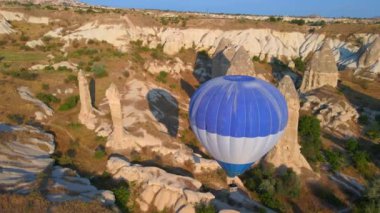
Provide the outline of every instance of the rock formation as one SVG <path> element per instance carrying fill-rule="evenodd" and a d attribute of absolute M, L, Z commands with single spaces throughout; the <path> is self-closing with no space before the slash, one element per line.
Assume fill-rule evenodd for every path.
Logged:
<path fill-rule="evenodd" d="M 338 77 L 338 71 L 334 57 L 327 41 L 325 41 L 320 50 L 315 53 L 311 59 L 307 69 L 304 74 L 302 83 L 300 89 L 302 93 L 308 92 L 308 91 L 319 88 L 325 85 L 329 85 L 333 87 L 337 87 Z"/>
<path fill-rule="evenodd" d="M 335 89 L 329 86 L 325 86 L 323 87 L 312 91 L 305 96 L 305 100 L 303 104 L 301 109 L 305 111 L 310 111 L 315 114 L 316 114 L 321 123 L 321 127 L 330 132 L 337 137 L 348 138 L 357 136 L 357 130 L 354 128 L 357 123 L 359 116 L 357 111 L 343 95 L 338 93 Z"/>
<path fill-rule="evenodd" d="M 149 61 L 144 64 L 144 69 L 153 74 L 158 74 L 162 71 L 164 71 L 169 73 L 174 77 L 179 74 L 183 71 L 190 71 L 192 70 L 192 66 L 188 64 L 185 64 L 182 60 L 177 57 L 173 59 L 175 60 L 168 60 L 164 62 L 159 61 L 157 60 Z"/>
<path fill-rule="evenodd" d="M 222 39 L 219 44 L 213 57 L 212 62 L 212 76 L 213 78 L 225 75 L 248 75 L 253 76 L 255 75 L 254 66 L 250 56 L 243 46 L 239 46 L 231 45 L 227 39 Z"/>
<path fill-rule="evenodd" d="M 44 172 L 49 167 L 55 162 L 49 155 L 54 153 L 55 145 L 53 135 L 49 134 L 30 126 L 13 126 L 0 123 L 0 183 L 0 189 L 3 190 L 24 194 L 30 192 L 40 173 Z"/>
<path fill-rule="evenodd" d="M 96 126 L 95 126 L 97 121 L 93 106 L 92 107 L 91 96 L 89 86 L 89 85 L 84 73 L 81 69 L 78 73 L 78 83 L 80 99 L 81 107 L 79 115 L 79 121 L 86 126 L 89 130 L 94 130 Z"/>
<path fill-rule="evenodd" d="M 378 37 L 366 48 L 365 49 L 359 60 L 359 67 L 368 67 L 374 64 L 379 61 L 380 57 L 380 38 Z"/>
<path fill-rule="evenodd" d="M 280 169 L 283 165 L 294 170 L 297 174 L 301 174 L 302 168 L 307 169 L 312 171 L 312 169 L 300 151 L 300 146 L 298 143 L 298 126 L 300 103 L 299 98 L 293 82 L 291 78 L 287 75 L 279 82 L 278 88 L 284 96 L 287 102 L 288 108 L 288 121 L 287 126 L 282 137 L 279 142 L 265 157 L 265 161 L 274 165 L 276 167 Z"/>
<path fill-rule="evenodd" d="M 45 104 L 45 103 L 38 99 L 34 97 L 34 94 L 30 91 L 28 87 L 24 87 L 18 87 L 17 90 L 21 98 L 24 100 L 31 102 L 42 110 L 44 111 L 47 116 L 52 116 L 53 114 L 53 110 Z M 42 118 L 46 118 L 45 116 Z"/>
<path fill-rule="evenodd" d="M 114 205 L 115 199 L 113 192 L 105 190 L 99 190 L 91 184 L 87 178 L 83 178 L 78 175 L 76 171 L 68 168 L 63 168 L 59 166 L 54 166 L 50 177 L 45 187 L 46 193 L 47 191 L 46 197 L 49 201 L 56 202 L 62 202 L 74 200 L 80 200 L 85 202 L 89 202 L 93 200 L 98 200 L 106 206 L 110 206 Z"/>
<path fill-rule="evenodd" d="M 368 79 L 371 80 L 377 78 L 380 73 L 380 37 L 377 37 L 373 42 L 363 48 L 363 52 L 360 57 L 359 60 L 358 64 L 358 68 L 359 69 L 355 70 L 355 74 Z"/>
<path fill-rule="evenodd" d="M 12 28 L 12 26 L 8 23 L 6 19 L 0 15 L 0 34 L 9 34 L 15 32 Z"/>
<path fill-rule="evenodd" d="M 120 99 L 121 101 L 121 97 L 116 85 L 112 83 L 108 89 L 106 91 L 106 96 L 108 100 L 109 107 L 111 112 L 111 116 L 113 125 L 113 131 L 111 137 L 107 143 L 107 147 L 108 147 L 113 150 L 121 150 L 130 148 L 135 147 L 132 145 L 134 145 L 133 141 L 126 141 L 126 135 L 124 130 L 121 104 Z"/>
<path fill-rule="evenodd" d="M 134 181 L 140 184 L 141 192 L 136 200 L 140 207 L 141 211 L 146 212 L 152 206 L 159 211 L 166 209 L 174 209 L 175 212 L 195 212 L 194 205 L 202 202 L 207 203 L 215 197 L 210 193 L 198 192 L 202 184 L 193 178 L 181 176 L 169 173 L 157 167 L 146 167 L 136 164 L 130 164 L 127 160 L 117 157 L 111 157 L 107 163 L 107 171 L 110 172 L 115 179 L 122 179 L 130 182 Z"/>

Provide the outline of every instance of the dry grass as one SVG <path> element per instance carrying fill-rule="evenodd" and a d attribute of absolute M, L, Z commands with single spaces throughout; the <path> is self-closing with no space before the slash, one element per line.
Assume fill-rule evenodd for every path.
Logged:
<path fill-rule="evenodd" d="M 6 213 L 18 213 L 41 212 L 47 212 L 66 213 L 73 212 L 71 213 L 82 212 L 113 212 L 106 208 L 101 206 L 100 202 L 95 202 L 87 203 L 79 201 L 75 201 L 59 203 L 52 203 L 44 199 L 40 194 L 36 193 L 31 194 L 26 196 L 10 194 L 4 194 L 0 195 L 0 206 L 1 212 Z"/>

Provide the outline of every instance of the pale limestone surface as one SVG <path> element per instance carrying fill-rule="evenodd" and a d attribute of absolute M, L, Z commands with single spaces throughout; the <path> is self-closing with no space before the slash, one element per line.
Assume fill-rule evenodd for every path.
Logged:
<path fill-rule="evenodd" d="M 302 168 L 312 171 L 312 169 L 308 163 L 305 158 L 301 153 L 300 148 L 301 148 L 298 142 L 298 125 L 300 104 L 299 97 L 292 80 L 289 76 L 285 76 L 279 83 L 278 88 L 285 98 L 287 103 L 288 109 L 288 122 L 285 130 L 279 142 L 265 157 L 265 161 L 270 163 L 279 168 L 283 166 L 294 169 L 292 170 L 298 174 L 301 174 Z"/>
<path fill-rule="evenodd" d="M 13 126 L 0 123 L 0 138 L 1 136 L 0 145 L 0 188 L 3 190 L 24 194 L 25 193 L 29 193 L 31 189 L 36 182 L 38 178 L 46 169 L 52 165 L 54 161 L 50 156 L 54 152 L 55 146 L 53 135 L 30 126 Z"/>

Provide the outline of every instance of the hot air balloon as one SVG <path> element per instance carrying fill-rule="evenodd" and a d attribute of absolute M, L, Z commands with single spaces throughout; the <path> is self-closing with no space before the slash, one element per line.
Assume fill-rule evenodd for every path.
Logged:
<path fill-rule="evenodd" d="M 234 75 L 229 75 L 212 79 L 202 85 L 194 94 L 191 99 L 189 113 L 191 127 L 198 139 L 210 154 L 221 166 L 226 172 L 229 177 L 234 177 L 241 174 L 262 157 L 275 146 L 284 131 L 287 123 L 288 117 L 287 105 L 284 96 L 272 85 L 262 80 L 250 76 Z"/>

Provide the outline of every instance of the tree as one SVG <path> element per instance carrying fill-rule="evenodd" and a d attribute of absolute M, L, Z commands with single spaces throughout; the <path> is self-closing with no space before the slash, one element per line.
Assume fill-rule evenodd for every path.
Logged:
<path fill-rule="evenodd" d="M 305 115 L 300 118 L 299 123 L 299 132 L 301 139 L 301 153 L 311 162 L 317 162 L 320 158 L 320 150 L 321 146 L 320 133 L 320 123 L 318 119 L 314 116 Z"/>

